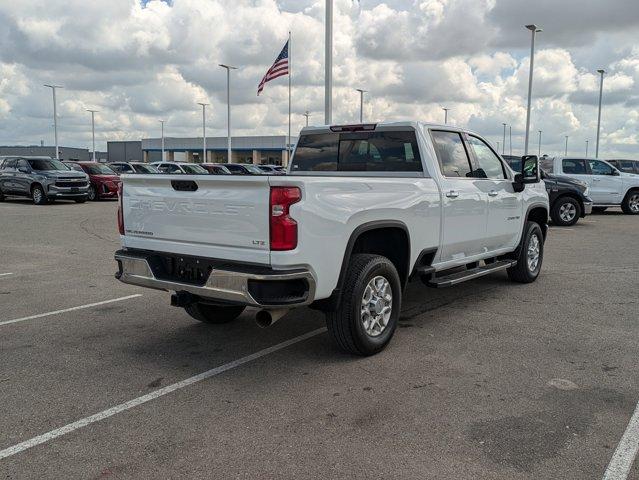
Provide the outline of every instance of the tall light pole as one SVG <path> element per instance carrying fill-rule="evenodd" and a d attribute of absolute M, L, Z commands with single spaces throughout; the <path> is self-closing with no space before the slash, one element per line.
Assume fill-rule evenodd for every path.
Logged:
<path fill-rule="evenodd" d="M 226 69 L 227 75 L 227 128 L 228 132 L 227 147 L 227 159 L 228 163 L 232 163 L 231 140 L 231 114 L 230 91 L 230 71 L 238 68 L 233 66 L 222 64 L 218 65 Z"/>
<path fill-rule="evenodd" d="M 164 162 L 165 160 L 165 145 L 164 130 L 164 126 L 165 120 L 159 120 L 159 123 L 161 123 L 161 161 Z"/>
<path fill-rule="evenodd" d="M 588 150 L 589 144 L 589 140 L 586 140 L 585 142 L 586 144 L 586 148 L 585 153 L 586 159 L 588 156 Z"/>
<path fill-rule="evenodd" d="M 356 89 L 360 94 L 360 123 L 363 123 L 363 112 L 364 94 L 368 91 L 361 89 Z"/>
<path fill-rule="evenodd" d="M 446 125 L 448 121 L 448 111 L 451 109 L 443 107 L 442 108 L 443 112 L 444 110 L 444 124 Z"/>
<path fill-rule="evenodd" d="M 57 123 L 57 112 L 56 89 L 59 88 L 64 88 L 59 85 L 53 85 L 45 84 L 44 86 L 52 89 L 53 103 L 54 130 L 55 150 L 55 157 L 58 161 L 60 159 L 59 154 L 58 136 Z"/>
<path fill-rule="evenodd" d="M 86 111 L 90 112 L 91 113 L 92 133 L 92 161 L 94 162 L 96 161 L 95 150 L 95 120 L 94 115 L 99 111 L 95 110 L 87 109 Z"/>
<path fill-rule="evenodd" d="M 307 110 L 303 115 L 305 116 L 306 122 L 306 127 L 310 126 L 309 125 L 309 118 L 311 115 L 309 111 Z"/>
<path fill-rule="evenodd" d="M 598 69 L 597 71 L 600 75 L 600 83 L 599 100 L 598 117 L 597 126 L 596 147 L 596 151 L 595 158 L 599 158 L 599 152 L 600 130 L 601 119 L 602 105 L 602 101 L 603 83 L 605 71 L 604 69 Z"/>
<path fill-rule="evenodd" d="M 333 32 L 333 0 L 326 0 L 325 37 L 325 124 L 329 126 L 332 122 L 332 78 Z"/>
<path fill-rule="evenodd" d="M 539 135 L 538 146 L 538 157 L 541 157 L 541 144 L 542 134 L 542 130 L 538 130 Z"/>
<path fill-rule="evenodd" d="M 567 134 L 565 137 L 565 156 L 567 156 L 568 150 L 568 138 L 569 138 Z"/>
<path fill-rule="evenodd" d="M 525 135 L 525 140 L 524 155 L 528 155 L 529 135 L 531 108 L 532 85 L 533 81 L 534 55 L 535 34 L 542 31 L 538 26 L 532 24 L 530 25 L 526 25 L 526 28 L 532 32 L 530 61 L 529 74 L 528 96 L 527 105 L 526 130 Z"/>
<path fill-rule="evenodd" d="M 207 162 L 206 155 L 206 108 L 209 104 L 208 103 L 198 102 L 198 104 L 202 106 L 202 117 L 203 139 L 203 158 L 202 163 L 203 163 Z"/>
<path fill-rule="evenodd" d="M 509 147 L 510 155 L 512 156 L 513 151 L 512 150 L 512 127 L 513 126 L 509 125 Z"/>
<path fill-rule="evenodd" d="M 503 134 L 502 151 L 502 155 L 505 154 L 506 135 L 506 123 L 502 123 L 503 127 Z"/>

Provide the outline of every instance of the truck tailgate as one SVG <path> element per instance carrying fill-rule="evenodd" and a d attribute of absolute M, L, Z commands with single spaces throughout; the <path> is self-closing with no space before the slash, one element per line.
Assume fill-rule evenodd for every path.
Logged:
<path fill-rule="evenodd" d="M 269 237 L 269 188 L 268 176 L 168 175 L 123 175 L 123 211 L 125 234 L 122 238 L 124 247 L 264 264 L 270 264 Z"/>

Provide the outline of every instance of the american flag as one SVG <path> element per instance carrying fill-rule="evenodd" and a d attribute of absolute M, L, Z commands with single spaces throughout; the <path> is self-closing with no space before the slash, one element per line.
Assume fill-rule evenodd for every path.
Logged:
<path fill-rule="evenodd" d="M 266 73 L 260 82 L 258 88 L 257 93 L 258 97 L 263 90 L 266 83 L 276 78 L 289 74 L 289 41 L 287 41 L 274 63 Z"/>

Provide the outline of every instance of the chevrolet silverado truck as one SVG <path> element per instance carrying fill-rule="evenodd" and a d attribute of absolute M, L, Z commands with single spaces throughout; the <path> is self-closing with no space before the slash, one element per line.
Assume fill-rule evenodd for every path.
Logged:
<path fill-rule="evenodd" d="M 509 169 L 494 148 L 479 135 L 460 128 L 414 122 L 308 127 L 302 130 L 286 176 L 123 175 L 118 220 L 122 249 L 114 253 L 118 264 L 116 278 L 125 283 L 172 292 L 171 302 L 199 321 L 216 324 L 232 321 L 248 306 L 257 307 L 256 322 L 267 327 L 294 307 L 308 306 L 325 312 L 329 334 L 343 351 L 361 355 L 376 354 L 388 344 L 398 324 L 403 292 L 409 280 L 420 280 L 430 287 L 442 288 L 504 270 L 514 282 L 529 283 L 537 279 L 542 266 L 549 206 L 536 155 L 523 157 L 521 173 Z"/>

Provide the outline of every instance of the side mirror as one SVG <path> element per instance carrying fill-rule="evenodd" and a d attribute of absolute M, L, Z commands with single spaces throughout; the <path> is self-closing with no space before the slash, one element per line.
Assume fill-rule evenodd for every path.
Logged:
<path fill-rule="evenodd" d="M 537 155 L 526 155 L 522 157 L 522 169 L 521 173 L 523 178 L 523 183 L 526 184 L 532 183 L 536 183 L 540 182 L 540 174 L 539 161 Z"/>

